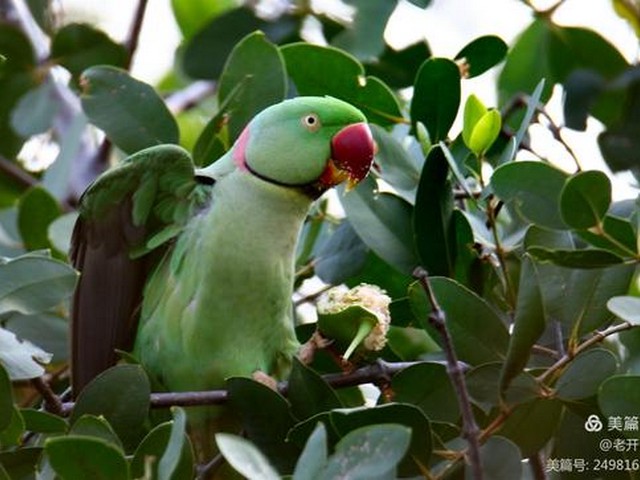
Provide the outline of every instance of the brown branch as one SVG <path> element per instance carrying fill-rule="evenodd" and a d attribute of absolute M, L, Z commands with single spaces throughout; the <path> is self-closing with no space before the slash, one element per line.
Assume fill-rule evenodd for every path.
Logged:
<path fill-rule="evenodd" d="M 200 102 L 214 93 L 216 84 L 212 81 L 200 80 L 190 84 L 185 88 L 172 93 L 165 100 L 165 102 L 170 111 L 175 115 L 182 112 L 189 110 L 200 103 Z"/>
<path fill-rule="evenodd" d="M 1 173 L 9 177 L 21 186 L 28 188 L 39 183 L 39 181 L 34 177 L 14 163 L 5 158 L 0 155 L 0 173 Z"/>
<path fill-rule="evenodd" d="M 59 416 L 63 415 L 64 411 L 63 405 L 58 395 L 54 392 L 46 381 L 42 377 L 38 377 L 31 380 L 31 382 L 35 389 L 39 392 L 43 399 L 45 410 Z"/>
<path fill-rule="evenodd" d="M 466 439 L 468 446 L 467 454 L 471 468 L 472 478 L 476 480 L 482 480 L 483 476 L 480 454 L 480 430 L 474 417 L 471 403 L 464 376 L 464 371 L 457 358 L 452 339 L 447 326 L 445 313 L 441 308 L 431 286 L 428 274 L 422 267 L 417 267 L 412 274 L 420 283 L 427 296 L 433 311 L 429 314 L 428 321 L 439 333 L 443 342 L 443 348 L 447 361 L 447 371 L 456 394 L 462 417 L 462 437 Z"/>
<path fill-rule="evenodd" d="M 128 37 L 125 43 L 125 47 L 127 51 L 127 60 L 125 64 L 125 69 L 130 70 L 136 50 L 138 46 L 148 0 L 139 0 L 131 25 Z"/>

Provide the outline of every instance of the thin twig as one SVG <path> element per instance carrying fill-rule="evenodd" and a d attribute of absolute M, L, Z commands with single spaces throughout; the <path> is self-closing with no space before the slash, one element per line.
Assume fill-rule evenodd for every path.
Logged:
<path fill-rule="evenodd" d="M 130 70 L 136 50 L 138 46 L 140 35 L 148 1 L 149 0 L 139 0 L 125 45 L 127 52 L 127 60 L 125 66 L 126 70 Z"/>
<path fill-rule="evenodd" d="M 447 361 L 447 370 L 456 394 L 462 417 L 462 435 L 466 440 L 468 444 L 467 456 L 471 467 L 472 477 L 476 480 L 482 480 L 483 476 L 480 455 L 480 444 L 479 440 L 480 430 L 474 417 L 471 403 L 464 377 L 464 372 L 458 360 L 446 322 L 446 315 L 439 305 L 430 283 L 428 273 L 421 266 L 414 270 L 413 275 L 420 283 L 429 300 L 432 310 L 428 318 L 429 323 L 437 330 L 443 340 L 443 348 Z"/>
<path fill-rule="evenodd" d="M 0 173 L 4 174 L 20 185 L 26 188 L 33 186 L 39 183 L 37 179 L 24 170 L 14 163 L 5 158 L 0 155 Z"/>
<path fill-rule="evenodd" d="M 164 100 L 171 113 L 175 115 L 182 112 L 189 110 L 200 103 L 200 102 L 214 93 L 216 84 L 212 81 L 200 80 L 192 83 L 183 89 L 172 93 Z"/>
<path fill-rule="evenodd" d="M 63 405 L 59 397 L 51 388 L 47 382 L 46 383 L 42 377 L 38 377 L 31 380 L 31 382 L 35 389 L 39 392 L 43 399 L 45 410 L 59 416 L 64 413 Z"/>

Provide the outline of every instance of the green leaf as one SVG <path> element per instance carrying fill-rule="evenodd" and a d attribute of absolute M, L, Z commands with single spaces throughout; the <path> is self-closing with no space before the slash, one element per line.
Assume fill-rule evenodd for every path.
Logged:
<path fill-rule="evenodd" d="M 622 320 L 630 323 L 634 325 L 640 325 L 640 298 L 631 296 L 617 296 L 609 299 L 607 302 L 607 308 L 615 315 Z"/>
<path fill-rule="evenodd" d="M 385 47 L 384 32 L 389 18 L 395 9 L 396 4 L 387 0 L 350 0 L 349 4 L 355 8 L 355 15 L 349 27 L 345 29 L 332 38 L 331 44 L 336 47 L 349 52 L 361 61 L 370 61 L 376 58 L 383 52 Z"/>
<path fill-rule="evenodd" d="M 122 453 L 112 445 L 100 439 L 85 437 L 65 436 L 48 439 L 45 444 L 45 450 L 52 466 L 56 473 L 66 480 L 82 480 L 90 478 L 97 480 L 129 480 L 127 463 Z"/>
<path fill-rule="evenodd" d="M 349 305 L 337 312 L 318 312 L 318 329 L 325 338 L 335 341 L 337 349 L 342 352 L 343 358 L 348 359 L 353 352 L 363 341 L 373 329 L 378 322 L 378 317 L 376 313 L 361 305 Z"/>
<path fill-rule="evenodd" d="M 26 250 L 32 250 L 45 249 L 51 247 L 48 237 L 48 227 L 62 212 L 59 204 L 44 188 L 36 186 L 29 189 L 21 198 L 19 203 L 18 218 L 18 225 Z"/>
<path fill-rule="evenodd" d="M 508 480 L 522 478 L 522 460 L 519 447 L 509 440 L 497 435 L 488 438 L 487 442 L 482 445 L 480 451 L 480 457 L 483 476 L 484 480 Z M 465 465 L 465 480 L 473 478 L 470 465 Z"/>
<path fill-rule="evenodd" d="M 0 452 L 0 464 L 6 471 L 9 475 L 9 479 L 13 480 L 18 479 L 29 479 L 33 478 L 34 472 L 42 455 L 42 448 L 38 447 L 24 447 L 16 450 Z"/>
<path fill-rule="evenodd" d="M 76 212 L 69 212 L 54 219 L 49 225 L 47 231 L 48 240 L 52 247 L 61 252 L 67 252 L 70 250 L 72 233 L 79 214 Z"/>
<path fill-rule="evenodd" d="M 500 384 L 501 393 L 506 390 L 510 383 L 526 366 L 531 353 L 531 349 L 545 330 L 547 319 L 539 283 L 539 275 L 534 262 L 526 255 L 523 259 L 513 328 L 506 360 L 504 364 Z"/>
<path fill-rule="evenodd" d="M 56 313 L 42 313 L 29 315 L 17 314 L 11 314 L 5 324 L 7 329 L 15 334 L 20 338 L 27 339 L 31 342 L 52 355 L 52 362 L 57 363 L 67 361 L 69 354 L 69 323 L 63 312 Z"/>
<path fill-rule="evenodd" d="M 11 380 L 8 373 L 3 365 L 0 363 L 0 433 L 9 426 L 11 418 L 11 412 L 13 408 L 13 401 Z"/>
<path fill-rule="evenodd" d="M 171 4 L 175 18 L 182 33 L 185 39 L 189 39 L 200 30 L 209 22 L 221 14 L 233 8 L 238 6 L 238 0 L 219 0 L 215 2 L 211 2 L 207 0 L 172 0 Z"/>
<path fill-rule="evenodd" d="M 25 424 L 19 409 L 14 404 L 11 408 L 9 415 L 9 423 L 4 430 L 0 431 L 0 447 L 16 447 L 21 445 L 23 440 L 23 436 L 25 432 Z"/>
<path fill-rule="evenodd" d="M 448 178 L 449 167 L 442 148 L 434 147 L 430 152 L 426 160 L 420 177 L 413 217 L 413 227 L 416 247 L 421 263 L 430 274 L 448 276 L 453 274 L 456 255 L 456 238 L 455 226 L 452 220 L 453 216 L 453 196 L 451 184 Z"/>
<path fill-rule="evenodd" d="M 84 414 L 75 421 L 69 431 L 69 435 L 97 438 L 107 442 L 117 448 L 118 450 L 123 451 L 123 445 L 111 426 L 103 416 L 99 416 Z"/>
<path fill-rule="evenodd" d="M 306 419 L 318 413 L 336 408 L 343 407 L 334 390 L 330 387 L 322 377 L 310 368 L 304 365 L 295 357 L 289 380 L 288 398 L 291 404 L 293 414 L 300 420 Z"/>
<path fill-rule="evenodd" d="M 616 375 L 605 380 L 600 386 L 598 394 L 598 403 L 604 416 L 609 417 L 614 417 L 637 416 L 640 403 L 640 376 L 636 375 Z M 637 431 L 626 432 L 632 438 L 637 438 Z"/>
<path fill-rule="evenodd" d="M 23 137 L 27 137 L 45 132 L 51 128 L 55 117 L 58 112 L 60 102 L 53 83 L 47 81 L 30 90 L 20 98 L 11 114 L 11 126 L 16 133 Z"/>
<path fill-rule="evenodd" d="M 180 465 L 184 449 L 186 429 L 186 414 L 183 408 L 177 407 L 172 407 L 173 421 L 171 430 L 167 446 L 162 456 L 159 461 L 158 468 L 158 480 L 170 480 Z"/>
<path fill-rule="evenodd" d="M 25 423 L 25 430 L 27 431 L 39 433 L 62 433 L 66 432 L 68 426 L 66 421 L 62 418 L 56 415 L 43 411 L 28 408 L 24 408 L 19 411 Z M 2 411 L 2 407 L 0 405 L 0 411 Z M 0 430 L 2 430 L 1 425 L 0 426 Z"/>
<path fill-rule="evenodd" d="M 601 383 L 616 373 L 618 365 L 615 355 L 607 350 L 600 348 L 594 348 L 586 351 L 578 355 L 569 365 L 555 384 L 556 394 L 558 398 L 565 400 L 576 400 L 590 397 L 596 394 Z"/>
<path fill-rule="evenodd" d="M 351 432 L 338 442 L 335 453 L 330 458 L 327 466 L 320 477 L 322 479 L 349 478 L 393 479 L 396 466 L 403 457 L 409 445 L 412 431 L 405 426 L 393 424 L 384 425 L 374 425 L 360 428 Z"/>
<path fill-rule="evenodd" d="M 195 34 L 186 45 L 182 60 L 185 71 L 191 78 L 208 79 L 218 79 L 224 67 L 226 59 L 234 47 L 246 36 L 258 30 L 264 32 L 273 43 L 278 43 L 294 34 L 298 27 L 299 20 L 290 16 L 283 16 L 278 21 L 273 23 L 262 20 L 256 17 L 251 9 L 242 7 L 233 9 L 215 17 Z"/>
<path fill-rule="evenodd" d="M 401 198 L 391 193 L 377 192 L 377 186 L 375 180 L 370 176 L 364 180 L 352 191 L 345 193 L 344 188 L 340 189 L 340 200 L 353 227 L 360 237 L 377 255 L 400 271 L 409 274 L 417 264 L 413 243 L 413 235 L 411 225 L 412 206 Z"/>
<path fill-rule="evenodd" d="M 150 383 L 142 368 L 138 365 L 118 365 L 107 370 L 98 376 L 80 392 L 70 419 L 72 426 L 83 414 L 102 415 L 107 420 L 124 444 L 128 452 L 139 441 L 142 435 L 143 428 L 149 409 Z"/>
<path fill-rule="evenodd" d="M 229 463 L 241 474 L 247 478 L 258 480 L 279 480 L 280 477 L 268 460 L 256 447 L 247 440 L 239 436 L 223 433 L 219 433 L 215 435 L 216 442 L 222 454 Z"/>
<path fill-rule="evenodd" d="M 287 70 L 300 95 L 329 95 L 346 101 L 359 108 L 367 117 L 369 121 L 383 126 L 387 126 L 404 121 L 397 99 L 391 90 L 383 83 L 374 77 L 365 77 L 364 67 L 353 57 L 340 49 L 302 43 L 293 43 L 281 47 L 281 51 L 285 59 Z"/>
<path fill-rule="evenodd" d="M 157 426 L 145 437 L 137 448 L 131 462 L 131 476 L 134 478 L 140 478 L 144 476 L 145 468 L 145 463 L 149 462 L 149 458 L 154 459 L 151 463 L 152 474 L 152 478 L 158 478 L 158 463 L 161 457 L 167 450 L 174 422 L 166 422 Z M 194 454 L 188 439 L 184 434 L 184 442 L 179 463 L 174 473 L 172 478 L 176 480 L 192 478 L 194 471 Z"/>
<path fill-rule="evenodd" d="M 464 59 L 465 63 L 468 67 L 468 79 L 480 75 L 499 63 L 506 57 L 508 46 L 503 40 L 496 36 L 492 35 L 485 35 L 477 38 L 468 44 L 455 56 L 454 60 L 460 60 Z"/>
<path fill-rule="evenodd" d="M 124 46 L 115 42 L 102 31 L 85 24 L 68 24 L 59 29 L 53 38 L 51 46 L 51 54 L 53 61 L 61 65 L 71 72 L 76 81 L 84 70 L 95 65 L 110 65 L 125 68 L 127 60 L 127 52 Z"/>
<path fill-rule="evenodd" d="M 491 185 L 494 191 L 502 200 L 511 204 L 529 222 L 552 229 L 566 229 L 567 227 L 560 214 L 560 198 L 567 176 L 564 172 L 545 163 L 533 161 L 521 161 L 505 164 L 496 169 L 491 178 Z"/>
<path fill-rule="evenodd" d="M 487 108 L 475 94 L 470 94 L 465 103 L 463 119 L 463 130 L 462 134 L 464 142 L 468 147 L 470 143 L 473 131 L 476 125 L 487 112 Z"/>
<path fill-rule="evenodd" d="M 17 338 L 14 333 L 0 327 L 0 363 L 6 370 L 12 380 L 29 380 L 43 375 L 45 371 L 42 365 L 48 363 L 51 359 L 51 355 L 35 345 L 27 341 L 22 341 Z"/>
<path fill-rule="evenodd" d="M 445 140 L 457 114 L 460 101 L 460 73 L 456 64 L 449 59 L 439 58 L 432 58 L 425 61 L 418 72 L 414 86 L 414 92 L 410 106 L 412 124 L 415 126 L 417 122 L 423 123 L 426 127 L 433 143 Z"/>
<path fill-rule="evenodd" d="M 105 131 L 110 140 L 125 152 L 131 154 L 150 146 L 169 143 L 179 144 L 179 133 L 177 123 L 162 100 L 151 86 L 133 78 L 125 71 L 106 66 L 104 67 L 93 67 L 85 71 L 81 76 L 82 93 L 81 97 L 83 110 L 93 124 Z"/>
<path fill-rule="evenodd" d="M 540 261 L 548 261 L 560 266 L 571 268 L 580 268 L 584 269 L 601 268 L 621 264 L 623 263 L 623 259 L 610 251 L 598 249 L 566 250 L 554 250 L 533 246 L 526 251 Z"/>
<path fill-rule="evenodd" d="M 227 60 L 219 81 L 218 96 L 221 104 L 231 97 L 228 107 L 228 126 L 231 141 L 235 140 L 244 128 L 254 116 L 268 106 L 282 101 L 285 97 L 287 87 L 284 61 L 277 47 L 270 43 L 264 34 L 260 32 L 256 32 L 246 37 L 235 46 Z M 245 83 L 239 95 L 232 95 L 239 83 Z"/>
<path fill-rule="evenodd" d="M 326 429 L 322 423 L 318 423 L 316 427 L 308 439 L 297 463 L 293 475 L 293 480 L 305 480 L 318 478 L 327 461 L 328 456 L 327 441 L 327 434 Z"/>
<path fill-rule="evenodd" d="M 6 59 L 2 66 L 2 72 L 6 71 L 31 70 L 36 64 L 36 57 L 33 48 L 29 39 L 17 25 L 9 22 L 3 21 L 0 27 L 0 50 Z"/>
<path fill-rule="evenodd" d="M 501 382 L 503 371 L 503 365 L 500 361 L 483 364 L 473 368 L 466 373 L 466 383 L 471 398 L 475 404 L 488 415 L 494 407 L 504 406 L 505 404 L 518 404 L 530 401 L 545 395 L 536 379 L 527 372 L 520 373 L 511 380 L 506 390 L 501 389 Z"/>
<path fill-rule="evenodd" d="M 502 121 L 500 114 L 497 110 L 488 110 L 478 121 L 474 127 L 470 137 L 468 145 L 469 149 L 479 156 L 484 155 L 494 143 L 501 131 Z"/>
<path fill-rule="evenodd" d="M 587 229 L 601 224 L 611 204 L 611 182 L 604 172 L 594 170 L 580 172 L 574 175 L 567 180 L 561 193 L 560 202 L 561 214 L 565 223 L 574 229 Z"/>
<path fill-rule="evenodd" d="M 289 432 L 294 425 L 294 419 L 290 411 L 290 407 L 285 398 L 265 385 L 250 379 L 239 377 L 234 377 L 227 380 L 226 385 L 229 395 L 229 401 L 233 411 L 239 415 L 245 432 L 250 440 L 268 457 L 270 462 L 280 471 L 292 471 L 300 451 L 298 447 L 286 440 Z M 261 408 L 256 408 L 257 404 Z"/>
<path fill-rule="evenodd" d="M 375 77 L 379 78 L 394 89 L 406 88 L 412 86 L 417 73 L 424 60 L 432 55 L 426 42 L 420 41 L 401 50 L 397 51 L 386 45 L 382 54 L 376 59 L 370 62 L 364 61 L 367 73 Z"/>
<path fill-rule="evenodd" d="M 331 235 L 328 240 L 321 244 L 314 257 L 314 272 L 321 280 L 328 284 L 339 285 L 362 271 L 370 251 L 355 231 L 348 219 L 344 219 Z"/>
<path fill-rule="evenodd" d="M 459 412 L 457 398 L 444 365 L 435 363 L 420 363 L 402 370 L 393 377 L 391 385 L 394 395 L 394 401 L 401 403 L 406 403 L 414 405 L 421 409 L 426 416 L 432 421 L 454 423 L 459 419 Z"/>
<path fill-rule="evenodd" d="M 460 360 L 475 365 L 496 361 L 504 361 L 509 341 L 509 335 L 501 319 L 489 304 L 483 299 L 460 284 L 448 278 L 432 277 L 430 282 L 440 306 L 446 315 L 446 321 L 451 334 L 454 346 Z M 415 316 L 426 328 L 432 338 L 442 345 L 440 335 L 427 322 L 427 317 L 432 309 L 422 288 L 417 282 L 410 287 L 409 294 Z M 468 314 L 473 311 L 473 315 Z"/>
<path fill-rule="evenodd" d="M 70 266 L 62 262 L 44 256 L 31 254 L 18 257 L 0 265 L 0 315 L 12 312 L 17 312 L 28 314 L 41 312 L 54 307 L 71 295 L 77 279 L 77 274 Z"/>

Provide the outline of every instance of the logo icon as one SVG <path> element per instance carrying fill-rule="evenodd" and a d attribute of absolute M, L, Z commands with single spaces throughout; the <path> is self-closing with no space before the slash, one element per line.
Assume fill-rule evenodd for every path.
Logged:
<path fill-rule="evenodd" d="M 584 425 L 585 430 L 588 432 L 597 432 L 601 431 L 603 427 L 603 423 L 597 415 L 591 414 L 587 419 Z"/>

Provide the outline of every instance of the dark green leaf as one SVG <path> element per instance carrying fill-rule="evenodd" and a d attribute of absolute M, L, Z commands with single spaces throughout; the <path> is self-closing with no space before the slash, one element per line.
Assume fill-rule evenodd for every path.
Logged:
<path fill-rule="evenodd" d="M 218 94 L 221 104 L 231 97 L 228 107 L 228 126 L 231 143 L 235 140 L 244 128 L 254 116 L 268 106 L 280 102 L 285 98 L 286 88 L 286 73 L 283 59 L 277 47 L 270 43 L 264 34 L 260 32 L 256 32 L 246 37 L 235 46 L 226 62 L 224 69 L 220 77 Z M 244 84 L 239 95 L 234 95 L 236 85 Z"/>
<path fill-rule="evenodd" d="M 219 0 L 215 2 L 211 2 L 207 0 L 172 0 L 171 4 L 175 18 L 185 39 L 189 39 L 214 18 L 227 11 L 237 6 L 238 2 L 235 0 Z"/>
<path fill-rule="evenodd" d="M 7 71 L 30 70 L 35 66 L 36 60 L 34 51 L 30 41 L 18 26 L 8 22 L 4 21 L 0 25 L 0 51 L 6 60 L 3 63 L 1 72 Z"/>
<path fill-rule="evenodd" d="M 77 79 L 84 70 L 95 65 L 110 65 L 125 68 L 127 59 L 127 53 L 125 48 L 111 39 L 103 32 L 85 24 L 68 24 L 57 31 L 51 45 L 51 54 L 53 61 L 65 67 Z"/>
<path fill-rule="evenodd" d="M 487 414 L 494 408 L 506 404 L 517 404 L 533 400 L 543 395 L 536 379 L 530 374 L 526 372 L 521 373 L 512 379 L 506 391 L 501 391 L 500 385 L 502 376 L 503 366 L 502 362 L 492 362 L 483 364 L 470 370 L 466 374 L 466 381 L 468 390 L 473 402 Z"/>
<path fill-rule="evenodd" d="M 329 95 L 346 101 L 361 109 L 370 121 L 385 126 L 403 121 L 401 112 L 397 99 L 391 90 L 379 80 L 374 77 L 365 77 L 362 65 L 354 58 L 345 52 L 335 48 L 318 46 L 305 43 L 293 43 L 280 48 L 285 59 L 287 70 L 300 95 Z"/>
<path fill-rule="evenodd" d="M 28 480 L 33 479 L 34 472 L 39 461 L 42 455 L 42 448 L 38 447 L 23 447 L 23 448 L 11 451 L 0 452 L 0 463 L 9 475 L 10 480 Z"/>
<path fill-rule="evenodd" d="M 369 61 L 379 56 L 385 48 L 384 31 L 389 18 L 396 7 L 396 3 L 388 0 L 351 0 L 347 2 L 356 9 L 354 18 L 348 28 L 339 33 L 332 39 L 331 44 L 336 47 L 349 52 L 361 61 Z"/>
<path fill-rule="evenodd" d="M 125 152 L 131 154 L 150 146 L 169 143 L 179 144 L 179 132 L 176 122 L 163 101 L 151 86 L 133 78 L 125 71 L 106 66 L 104 67 L 93 67 L 85 71 L 81 77 L 82 93 L 81 98 L 84 111 L 94 125 L 105 131 L 110 140 Z"/>
<path fill-rule="evenodd" d="M 571 268 L 580 268 L 585 269 L 606 267 L 621 264 L 624 260 L 617 255 L 606 250 L 594 249 L 570 250 L 552 250 L 541 247 L 531 247 L 526 251 L 540 261 L 548 261 L 560 266 Z"/>
<path fill-rule="evenodd" d="M 566 126 L 572 129 L 583 131 L 587 129 L 587 119 L 593 106 L 605 87 L 605 81 L 602 76 L 590 70 L 574 70 L 568 77 L 564 84 L 565 94 L 564 109 L 563 109 Z"/>
<path fill-rule="evenodd" d="M 14 404 L 9 411 L 9 423 L 4 430 L 0 431 L 0 447 L 12 447 L 21 445 L 23 436 L 25 432 L 25 424 L 19 409 Z"/>
<path fill-rule="evenodd" d="M 607 308 L 620 319 L 628 322 L 634 325 L 640 325 L 640 297 L 628 296 L 618 296 L 610 298 L 607 302 Z"/>
<path fill-rule="evenodd" d="M 567 228 L 560 214 L 560 197 L 567 175 L 563 172 L 545 163 L 532 161 L 522 161 L 505 164 L 498 168 L 491 177 L 491 185 L 495 193 L 504 201 L 512 204 L 515 209 L 527 220 L 538 225 L 554 229 L 563 229 Z"/>
<path fill-rule="evenodd" d="M 338 442 L 335 453 L 330 457 L 328 464 L 320 477 L 327 480 L 338 478 L 361 478 L 394 479 L 396 466 L 405 454 L 409 445 L 411 437 L 411 430 L 401 425 L 387 424 L 367 426 L 351 432 Z"/>
<path fill-rule="evenodd" d="M 425 61 L 418 72 L 414 85 L 414 93 L 411 103 L 411 119 L 414 126 L 419 122 L 423 123 L 427 129 L 431 140 L 434 143 L 445 140 L 457 114 L 460 102 L 460 73 L 456 64 L 452 60 L 441 58 L 432 58 Z"/>
<path fill-rule="evenodd" d="M 109 443 L 121 451 L 123 450 L 123 445 L 111 426 L 104 417 L 86 414 L 83 415 L 74 422 L 69 432 L 70 435 L 78 436 L 82 436 L 100 439 Z"/>
<path fill-rule="evenodd" d="M 611 201 L 611 183 L 606 174 L 600 171 L 593 170 L 580 172 L 574 175 L 567 180 L 561 193 L 560 206 L 562 218 L 567 225 L 575 229 L 587 229 L 599 225 L 608 211 Z"/>
<path fill-rule="evenodd" d="M 483 73 L 499 63 L 504 59 L 507 53 L 508 46 L 503 40 L 496 36 L 492 35 L 488 35 L 477 38 L 468 44 L 455 56 L 455 60 L 465 59 L 465 62 L 468 66 L 468 78 L 472 78 Z"/>
<path fill-rule="evenodd" d="M 435 277 L 430 279 L 431 284 L 440 306 L 446 315 L 446 321 L 452 337 L 454 346 L 460 360 L 475 365 L 496 361 L 504 361 L 509 341 L 509 335 L 501 319 L 487 302 L 460 284 L 448 278 Z M 409 292 L 412 304 L 412 308 L 417 319 L 425 325 L 432 338 L 441 344 L 441 339 L 438 333 L 431 326 L 427 325 L 427 317 L 432 309 L 421 286 L 417 283 L 412 285 Z M 473 311 L 473 315 L 468 314 Z"/>
<path fill-rule="evenodd" d="M 362 240 L 357 234 L 349 221 L 345 218 L 340 224 L 326 242 L 321 245 L 316 254 L 314 262 L 316 275 L 323 281 L 329 284 L 338 285 L 344 282 L 354 275 L 361 271 L 368 257 L 369 250 Z"/>
<path fill-rule="evenodd" d="M 50 462 L 56 473 L 66 480 L 83 480 L 91 478 L 97 480 L 129 480 L 127 463 L 122 453 L 112 445 L 100 439 L 87 437 L 64 436 L 48 439 L 44 447 Z"/>
<path fill-rule="evenodd" d="M 500 434 L 513 442 L 519 447 L 523 457 L 528 457 L 537 453 L 552 437 L 558 425 L 562 411 L 562 404 L 559 400 L 538 399 L 518 405 L 500 430 Z"/>
<path fill-rule="evenodd" d="M 421 8 L 425 8 L 429 6 L 431 4 L 431 0 L 408 0 L 410 3 L 416 6 Z"/>
<path fill-rule="evenodd" d="M 131 477 L 136 478 L 143 477 L 145 469 L 145 463 L 152 457 L 151 467 L 153 474 L 153 478 L 158 478 L 157 474 L 158 462 L 167 449 L 174 422 L 165 422 L 155 427 L 142 441 L 136 450 L 131 465 Z M 181 480 L 193 477 L 194 465 L 193 451 L 186 435 L 180 459 L 180 462 L 177 467 L 172 478 L 176 480 Z"/>
<path fill-rule="evenodd" d="M 319 476 L 326 463 L 328 455 L 327 442 L 327 434 L 326 429 L 322 423 L 318 423 L 312 434 L 308 438 L 303 451 L 296 465 L 293 475 L 293 480 L 303 480 L 320 478 Z"/>
<path fill-rule="evenodd" d="M 498 88 L 501 106 L 513 97 L 533 91 L 542 79 L 546 79 L 544 90 L 540 98 L 543 104 L 550 98 L 555 80 L 547 64 L 550 30 L 550 22 L 542 18 L 537 18 L 520 35 L 511 49 L 498 79 Z"/>
<path fill-rule="evenodd" d="M 598 394 L 598 403 L 604 416 L 609 417 L 630 417 L 638 415 L 638 405 L 640 405 L 640 376 L 636 375 L 617 375 L 609 378 L 603 382 L 600 386 Z M 637 431 L 629 431 L 628 434 L 631 438 L 637 438 Z"/>
<path fill-rule="evenodd" d="M 555 385 L 556 395 L 563 400 L 576 400 L 590 397 L 596 394 L 601 383 L 615 374 L 618 366 L 616 358 L 610 351 L 600 348 L 596 348 L 584 352 L 578 355 L 569 365 Z"/>
<path fill-rule="evenodd" d="M 413 245 L 413 235 L 411 225 L 412 206 L 398 196 L 388 193 L 378 193 L 375 180 L 369 176 L 356 187 L 353 191 L 346 193 L 341 189 L 340 199 L 345 210 L 347 217 L 355 230 L 365 243 L 378 255 L 401 272 L 410 273 L 417 263 Z"/>
<path fill-rule="evenodd" d="M 265 456 L 249 441 L 241 437 L 225 433 L 219 433 L 215 436 L 217 445 L 225 459 L 229 462 L 238 473 L 247 478 L 258 480 L 278 480 L 281 478 Z"/>
<path fill-rule="evenodd" d="M 188 42 L 184 51 L 183 62 L 184 68 L 189 77 L 207 79 L 218 79 L 224 67 L 226 59 L 234 47 L 247 35 L 258 30 L 262 31 L 273 43 L 279 43 L 294 33 L 298 26 L 298 21 L 295 17 L 284 16 L 276 22 L 272 23 L 257 18 L 249 8 L 242 7 L 233 9 L 215 17 Z"/>
<path fill-rule="evenodd" d="M 246 378 L 235 377 L 227 380 L 226 384 L 230 397 L 230 404 L 234 411 L 240 416 L 244 430 L 251 441 L 268 457 L 270 462 L 280 471 L 291 472 L 300 451 L 294 444 L 286 441 L 289 430 L 294 426 L 294 420 L 288 402 L 279 394 L 263 384 Z M 259 404 L 260 408 L 256 408 Z"/>
<path fill-rule="evenodd" d="M 107 420 L 124 444 L 128 452 L 139 441 L 149 408 L 150 384 L 148 379 L 142 368 L 138 365 L 120 365 L 111 368 L 102 373 L 83 389 L 78 397 L 70 419 L 72 425 L 84 414 L 102 415 Z"/>
<path fill-rule="evenodd" d="M 432 421 L 454 423 L 458 420 L 459 414 L 457 399 L 444 365 L 435 363 L 421 363 L 402 370 L 393 377 L 391 385 L 395 395 L 394 400 L 401 403 L 409 403 L 419 407 L 428 418 Z"/>
<path fill-rule="evenodd" d="M 18 220 L 18 225 L 26 250 L 32 250 L 45 249 L 51 247 L 48 236 L 48 227 L 62 212 L 59 204 L 43 187 L 35 186 L 28 190 L 21 198 L 19 203 Z"/>
<path fill-rule="evenodd" d="M 481 447 L 480 452 L 483 478 L 487 480 L 508 480 L 522 478 L 522 460 L 519 448 L 513 443 L 507 439 L 497 435 L 491 437 Z M 473 478 L 471 468 L 465 464 L 465 480 L 469 480 Z"/>
<path fill-rule="evenodd" d="M 11 419 L 13 404 L 12 387 L 10 377 L 2 364 L 0 364 L 0 432 L 7 428 Z"/>
<path fill-rule="evenodd" d="M 41 433 L 65 433 L 68 425 L 64 419 L 56 415 L 43 411 L 32 409 L 21 409 L 20 412 L 25 424 L 25 430 L 27 431 Z M 0 411 L 2 411 L 1 406 Z"/>
<path fill-rule="evenodd" d="M 386 335 L 387 341 L 387 345 L 392 352 L 402 361 L 415 361 L 430 353 L 438 352 L 441 350 L 439 346 L 429 335 L 425 330 L 418 328 L 407 326 L 403 327 L 391 325 Z M 407 299 L 403 299 L 403 308 L 410 310 L 410 304 Z M 414 320 L 409 311 L 405 315 L 410 318 L 411 323 Z M 392 317 L 394 322 L 398 320 L 392 309 Z"/>
<path fill-rule="evenodd" d="M 545 329 L 547 319 L 539 283 L 539 275 L 535 265 L 529 257 L 525 256 L 522 263 L 516 308 L 513 328 L 506 360 L 504 364 L 500 386 L 501 391 L 505 391 L 511 382 L 526 366 L 531 353 L 531 349 L 543 333 Z"/>
<path fill-rule="evenodd" d="M 442 149 L 437 147 L 431 149 L 423 168 L 417 192 L 413 218 L 413 225 L 416 247 L 421 263 L 431 275 L 452 276 L 456 257 L 456 239 L 455 225 L 452 220 L 453 214 L 453 196 L 451 184 L 448 178 L 449 167 Z"/>
<path fill-rule="evenodd" d="M 334 390 L 323 380 L 321 376 L 308 367 L 302 364 L 298 359 L 294 359 L 292 370 L 289 379 L 289 383 L 288 398 L 291 404 L 292 412 L 298 419 L 303 420 L 321 412 L 342 407 L 341 403 Z"/>
<path fill-rule="evenodd" d="M 399 51 L 394 50 L 387 45 L 379 58 L 370 62 L 365 62 L 365 66 L 368 74 L 379 78 L 393 88 L 403 88 L 411 86 L 420 67 L 426 58 L 431 55 L 428 45 L 424 42 L 418 42 Z"/>
<path fill-rule="evenodd" d="M 608 250 L 622 257 L 627 257 L 635 254 L 637 250 L 637 238 L 634 228 L 629 220 L 623 219 L 607 214 L 600 225 L 601 229 L 579 230 L 578 235 L 595 247 Z"/>

